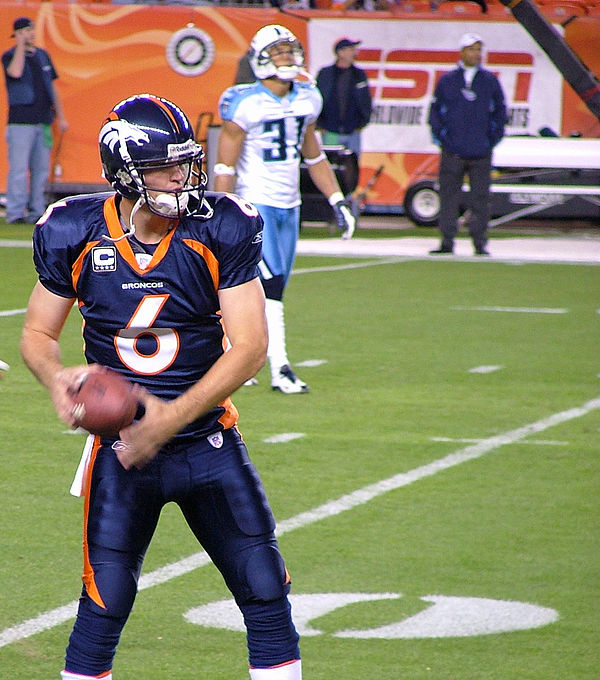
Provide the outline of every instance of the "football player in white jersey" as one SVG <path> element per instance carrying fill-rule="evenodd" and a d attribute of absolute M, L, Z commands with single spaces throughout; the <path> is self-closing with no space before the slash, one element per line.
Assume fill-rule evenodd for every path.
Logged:
<path fill-rule="evenodd" d="M 264 221 L 263 256 L 259 269 L 266 297 L 266 310 L 269 336 L 268 355 L 271 371 L 272 388 L 286 394 L 309 392 L 309 388 L 291 369 L 286 350 L 283 296 L 294 261 L 299 230 L 300 206 L 300 163 L 303 158 L 313 183 L 327 198 L 334 211 L 343 238 L 351 238 L 355 228 L 355 219 L 323 150 L 315 128 L 322 105 L 322 98 L 311 77 L 304 69 L 304 50 L 294 34 L 281 25 L 266 25 L 255 34 L 250 46 L 250 63 L 257 79 L 256 83 L 233 86 L 224 92 L 218 104 L 222 125 L 218 146 L 217 161 L 213 169 L 215 190 L 236 193 L 256 206 Z"/>

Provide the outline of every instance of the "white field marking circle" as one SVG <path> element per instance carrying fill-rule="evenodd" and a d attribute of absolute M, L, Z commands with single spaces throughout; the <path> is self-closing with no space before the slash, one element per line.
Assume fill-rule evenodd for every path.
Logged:
<path fill-rule="evenodd" d="M 503 368 L 501 365 L 481 365 L 483 366 L 474 367 L 468 370 L 469 373 L 478 374 L 485 374 L 494 372 Z"/>
<path fill-rule="evenodd" d="M 480 598 L 428 595 L 421 598 L 424 602 L 430 602 L 432 606 L 408 618 L 375 628 L 343 630 L 332 633 L 333 637 L 371 639 L 400 639 L 466 637 L 517 631 L 541 627 L 557 621 L 559 616 L 556 610 L 528 603 Z M 302 637 L 322 635 L 322 631 L 312 626 L 311 621 L 350 604 L 368 601 L 398 599 L 402 597 L 399 593 L 368 594 L 364 593 L 320 593 L 289 595 L 295 626 Z M 233 600 L 228 599 L 193 608 L 184 613 L 184 617 L 188 622 L 208 627 L 240 632 L 245 631 L 242 615 Z M 360 620 L 360 610 L 355 609 L 353 613 L 358 624 Z"/>
<path fill-rule="evenodd" d="M 285 443 L 307 436 L 303 433 L 280 433 L 282 434 L 275 435 L 263 440 L 264 443 L 272 444 Z"/>
<path fill-rule="evenodd" d="M 477 459 L 503 446 L 513 444 L 552 427 L 584 416 L 592 411 L 600 409 L 600 396 L 576 407 L 552 414 L 547 417 L 526 425 L 477 442 L 410 471 L 402 472 L 359 489 L 278 523 L 276 533 L 278 537 L 292 530 L 304 527 L 362 505 L 382 495 L 466 462 Z M 41 613 L 32 618 L 0 631 L 0 647 L 31 636 L 59 625 L 73 618 L 77 612 L 78 600 L 74 600 L 69 603 Z M 168 564 L 140 577 L 138 590 L 143 590 L 159 585 L 210 563 L 208 555 L 202 550 L 176 562 Z"/>

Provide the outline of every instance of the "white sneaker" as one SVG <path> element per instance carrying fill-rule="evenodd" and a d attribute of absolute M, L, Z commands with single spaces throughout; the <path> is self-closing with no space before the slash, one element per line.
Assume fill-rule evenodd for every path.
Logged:
<path fill-rule="evenodd" d="M 258 385 L 258 380 L 255 378 L 251 378 L 244 382 L 244 386 L 254 386 Z"/>
<path fill-rule="evenodd" d="M 288 364 L 286 364 L 279 369 L 278 375 L 273 377 L 272 382 L 272 389 L 286 394 L 303 393 L 309 392 L 309 388 L 307 384 L 300 380 L 293 372 Z"/>

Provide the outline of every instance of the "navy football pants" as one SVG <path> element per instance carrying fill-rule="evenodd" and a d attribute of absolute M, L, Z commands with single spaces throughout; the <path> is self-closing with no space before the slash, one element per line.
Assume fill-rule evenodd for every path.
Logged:
<path fill-rule="evenodd" d="M 157 524 L 162 507 L 172 500 L 179 505 L 191 529 L 220 571 L 242 612 L 246 626 L 250 666 L 268 667 L 300 658 L 297 633 L 292 623 L 288 598 L 289 578 L 274 535 L 275 523 L 260 480 L 239 434 L 234 430 L 226 430 L 221 448 L 216 448 L 205 439 L 183 446 L 169 445 L 142 470 L 124 470 L 109 443 L 100 448 L 93 462 L 84 523 L 84 586 L 75 623 L 66 652 L 66 670 L 85 675 L 97 675 L 111 668 L 121 632 L 133 605 L 144 556 Z"/>

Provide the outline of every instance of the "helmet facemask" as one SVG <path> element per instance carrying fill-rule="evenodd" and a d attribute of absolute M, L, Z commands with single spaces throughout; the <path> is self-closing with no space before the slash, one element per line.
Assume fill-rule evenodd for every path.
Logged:
<path fill-rule="evenodd" d="M 169 161 L 141 163 L 136 164 L 130 173 L 137 185 L 138 192 L 150 210 L 159 216 L 171 218 L 180 218 L 185 215 L 195 214 L 201 202 L 207 180 L 206 176 L 202 169 L 203 151 L 200 145 L 193 143 L 195 149 L 188 154 L 184 154 L 180 160 L 174 163 Z M 174 190 L 167 190 L 153 186 L 146 180 L 146 172 L 153 170 L 164 170 L 173 165 L 178 165 L 184 177 L 181 188 Z"/>

